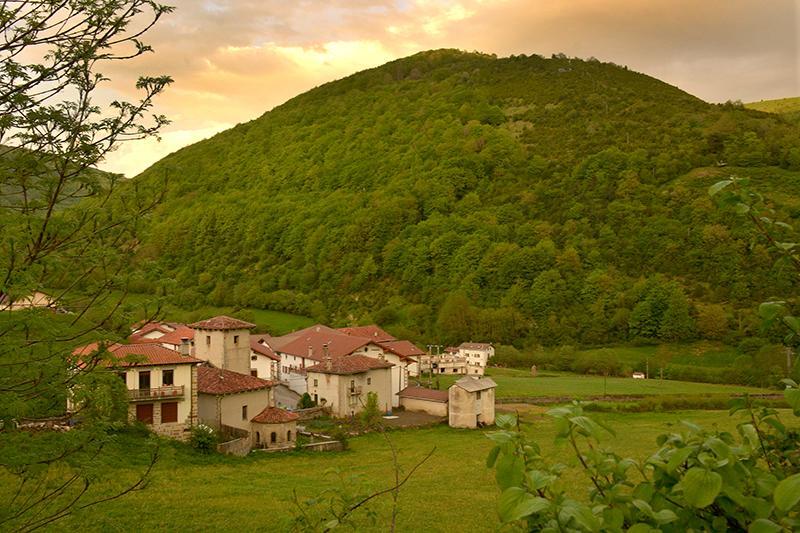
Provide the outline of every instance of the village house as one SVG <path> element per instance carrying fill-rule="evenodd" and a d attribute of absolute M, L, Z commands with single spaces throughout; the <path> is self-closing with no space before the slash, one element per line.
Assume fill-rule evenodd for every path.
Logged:
<path fill-rule="evenodd" d="M 408 386 L 397 394 L 400 399 L 400 404 L 405 410 L 415 412 L 424 412 L 436 416 L 447 417 L 449 397 L 448 391 L 438 390 L 415 386 Z"/>
<path fill-rule="evenodd" d="M 448 390 L 449 408 L 449 426 L 460 428 L 475 428 L 481 426 L 494 424 L 495 418 L 495 393 L 496 383 L 489 378 L 485 377 L 480 378 L 471 376 L 465 376 L 454 383 Z"/>
<path fill-rule="evenodd" d="M 463 375 L 467 373 L 467 359 L 459 355 L 457 348 L 451 347 L 447 347 L 442 354 L 427 354 L 418 357 L 420 376 L 429 375 Z"/>
<path fill-rule="evenodd" d="M 487 366 L 490 358 L 494 356 L 495 352 L 494 348 L 491 344 L 485 343 L 480 343 L 466 342 L 459 345 L 456 353 L 466 361 L 466 373 L 470 375 L 484 375 Z"/>
<path fill-rule="evenodd" d="M 270 346 L 269 341 L 273 338 L 268 335 L 264 334 L 250 336 L 250 361 L 251 375 L 262 378 L 276 381 L 280 380 L 280 365 L 281 359 Z"/>
<path fill-rule="evenodd" d="M 149 426 L 155 433 L 182 440 L 188 439 L 190 430 L 198 421 L 198 367 L 201 361 L 190 356 L 187 345 L 182 354 L 153 343 L 137 344 L 114 344 L 105 346 L 114 359 L 108 364 L 110 371 L 116 371 L 128 389 L 128 414 L 131 421 L 139 421 Z M 84 360 L 100 348 L 99 342 L 75 349 L 73 354 Z M 68 405 L 69 411 L 74 411 L 75 406 Z"/>
<path fill-rule="evenodd" d="M 250 432 L 251 428 L 251 419 L 266 408 L 273 406 L 271 390 L 273 382 L 234 371 L 216 367 L 209 363 L 204 363 L 198 367 L 198 394 L 199 418 L 201 422 L 217 430 L 232 428 Z"/>
<path fill-rule="evenodd" d="M 26 296 L 14 300 L 6 293 L 0 292 L 0 311 L 14 311 L 37 308 L 48 308 L 56 311 L 57 302 L 52 297 L 40 291 L 36 291 Z"/>
<path fill-rule="evenodd" d="M 308 391 L 316 403 L 329 407 L 333 416 L 346 417 L 354 415 L 363 409 L 369 392 L 374 392 L 377 396 L 379 408 L 388 413 L 392 405 L 391 369 L 394 365 L 384 360 L 359 354 L 339 357 L 327 357 L 321 362 L 306 368 Z"/>
<path fill-rule="evenodd" d="M 251 354 L 250 331 L 255 325 L 241 320 L 225 316 L 218 316 L 188 325 L 194 332 L 194 350 L 193 355 L 199 359 L 210 362 L 215 367 L 243 374 L 250 375 L 251 367 Z"/>

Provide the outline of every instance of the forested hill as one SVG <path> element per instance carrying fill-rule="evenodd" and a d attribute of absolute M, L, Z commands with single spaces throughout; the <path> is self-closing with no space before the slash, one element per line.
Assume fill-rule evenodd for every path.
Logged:
<path fill-rule="evenodd" d="M 203 302 L 264 307 L 297 312 L 338 323 L 371 320 L 416 339 L 513 341 L 605 343 L 639 337 L 671 339 L 732 337 L 754 327 L 753 307 L 764 298 L 792 290 L 795 278 L 774 265 L 767 248 L 752 235 L 747 225 L 714 206 L 705 189 L 727 175 L 752 176 L 755 186 L 775 200 L 783 217 L 800 215 L 800 144 L 797 131 L 780 116 L 745 109 L 740 105 L 711 105 L 656 79 L 612 64 L 559 57 L 521 56 L 501 59 L 486 55 L 444 50 L 422 53 L 318 87 L 253 120 L 170 155 L 133 180 L 137 183 L 156 186 L 168 175 L 168 197 L 153 218 L 139 250 L 139 288 L 150 290 L 161 282 L 186 306 Z"/>

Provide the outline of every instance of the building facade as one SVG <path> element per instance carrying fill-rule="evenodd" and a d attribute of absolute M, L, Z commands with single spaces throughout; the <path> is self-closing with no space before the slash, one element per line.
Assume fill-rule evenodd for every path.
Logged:
<path fill-rule="evenodd" d="M 351 417 L 363 410 L 369 393 L 373 392 L 377 395 L 379 408 L 386 413 L 392 408 L 392 394 L 391 371 L 393 365 L 387 361 L 360 355 L 352 355 L 347 357 L 331 358 L 306 369 L 309 394 L 316 403 L 330 408 L 333 416 L 340 417 Z"/>
<path fill-rule="evenodd" d="M 459 428 L 473 428 L 494 424 L 495 418 L 495 393 L 496 383 L 488 377 L 481 378 L 470 376 L 465 376 L 454 383 L 448 390 L 449 408 L 449 426 Z"/>

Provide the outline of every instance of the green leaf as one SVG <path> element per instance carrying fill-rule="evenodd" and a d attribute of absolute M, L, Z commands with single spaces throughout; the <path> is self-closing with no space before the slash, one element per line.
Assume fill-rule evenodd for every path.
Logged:
<path fill-rule="evenodd" d="M 490 452 L 486 460 L 486 464 L 487 468 L 492 468 L 496 462 L 500 449 L 498 446 L 495 446 Z"/>
<path fill-rule="evenodd" d="M 510 487 L 520 487 L 524 474 L 524 462 L 521 457 L 514 455 L 503 455 L 496 463 L 496 479 L 501 489 L 506 489 Z"/>
<path fill-rule="evenodd" d="M 486 434 L 488 438 L 498 444 L 504 444 L 509 443 L 513 441 L 513 436 L 507 432 L 503 431 L 498 432 L 494 432 Z"/>
<path fill-rule="evenodd" d="M 800 474 L 796 474 L 779 482 L 774 493 L 774 501 L 777 508 L 785 512 L 790 510 L 796 506 L 800 501 Z"/>
<path fill-rule="evenodd" d="M 531 490 L 538 490 L 543 488 L 547 486 L 555 480 L 555 476 L 546 473 L 538 470 L 533 470 L 528 472 L 527 473 L 528 485 Z"/>
<path fill-rule="evenodd" d="M 519 487 L 510 487 L 501 494 L 499 501 L 499 513 L 500 517 L 503 522 L 512 522 L 543 511 L 547 509 L 550 505 L 549 501 L 543 498 L 534 496 Z"/>
<path fill-rule="evenodd" d="M 659 525 L 666 524 L 674 521 L 678 519 L 678 516 L 671 510 L 667 509 L 663 509 L 653 514 L 653 518 L 657 521 Z"/>
<path fill-rule="evenodd" d="M 644 523 L 637 523 L 631 527 L 626 531 L 629 533 L 651 533 L 651 525 Z"/>
<path fill-rule="evenodd" d="M 727 179 L 718 182 L 709 187 L 708 192 L 709 196 L 714 196 L 724 189 L 729 186 L 733 183 L 733 179 Z"/>
<path fill-rule="evenodd" d="M 778 533 L 784 531 L 782 527 L 767 519 L 758 519 L 752 522 L 748 528 L 748 533 Z"/>
<path fill-rule="evenodd" d="M 718 438 L 713 437 L 706 440 L 704 444 L 707 448 L 711 449 L 719 459 L 728 459 L 731 455 L 731 451 L 728 445 Z"/>
<path fill-rule="evenodd" d="M 785 301 L 770 301 L 768 302 L 764 302 L 759 305 L 758 310 L 759 315 L 763 320 L 770 321 L 785 313 Z"/>
<path fill-rule="evenodd" d="M 783 317 L 784 323 L 796 334 L 800 333 L 800 319 L 794 316 L 787 315 Z"/>
<path fill-rule="evenodd" d="M 703 508 L 711 504 L 715 499 L 719 493 L 722 487 L 722 478 L 718 473 L 698 467 L 690 468 L 680 483 L 682 488 L 685 501 L 690 505 L 697 508 Z"/>
<path fill-rule="evenodd" d="M 674 453 L 671 456 L 666 466 L 666 470 L 669 474 L 675 472 L 677 468 L 683 464 L 686 460 L 697 448 L 694 446 L 686 446 L 688 447 L 680 448 L 676 449 Z"/>
<path fill-rule="evenodd" d="M 498 414 L 495 419 L 495 424 L 499 427 L 505 429 L 511 429 L 515 427 L 517 419 L 515 415 L 511 414 Z"/>
<path fill-rule="evenodd" d="M 796 416 L 800 416 L 800 389 L 794 388 L 787 388 L 784 392 L 784 397 Z"/>
<path fill-rule="evenodd" d="M 734 209 L 737 214 L 745 214 L 749 212 L 750 210 L 750 206 L 744 203 L 741 202 L 737 204 L 736 205 Z"/>

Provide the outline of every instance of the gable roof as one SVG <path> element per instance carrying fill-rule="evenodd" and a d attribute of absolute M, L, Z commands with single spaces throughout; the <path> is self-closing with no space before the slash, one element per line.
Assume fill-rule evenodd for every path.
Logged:
<path fill-rule="evenodd" d="M 274 382 L 266 380 L 253 376 L 215 367 L 207 363 L 198 366 L 198 393 L 217 395 L 232 394 L 267 389 L 273 386 Z"/>
<path fill-rule="evenodd" d="M 426 355 L 426 353 L 408 340 L 394 340 L 392 341 L 378 342 L 377 344 L 382 348 L 397 355 L 402 359 L 410 358 L 416 356 Z"/>
<path fill-rule="evenodd" d="M 230 317 L 222 315 L 190 324 L 188 326 L 195 329 L 212 330 L 224 330 L 247 329 L 255 328 L 255 324 L 254 324 Z"/>
<path fill-rule="evenodd" d="M 488 343 L 480 343 L 464 342 L 459 345 L 458 348 L 463 349 L 484 350 L 489 349 L 493 346 Z"/>
<path fill-rule="evenodd" d="M 347 335 L 327 327 L 326 326 L 308 328 L 294 333 L 277 340 L 276 344 L 270 343 L 274 351 L 309 359 L 320 361 L 324 360 L 326 344 L 328 354 L 334 358 L 351 355 L 355 351 L 373 342 L 371 339 Z"/>
<path fill-rule="evenodd" d="M 367 338 L 377 342 L 388 341 L 394 341 L 396 338 L 378 326 L 373 324 L 374 325 L 338 328 L 338 331 L 348 335 Z"/>
<path fill-rule="evenodd" d="M 251 422 L 259 423 L 274 424 L 285 423 L 297 420 L 300 416 L 298 414 L 276 407 L 268 407 L 251 419 Z"/>
<path fill-rule="evenodd" d="M 188 356 L 183 356 L 179 352 L 164 347 L 159 344 L 153 343 L 125 344 L 113 343 L 106 346 L 109 353 L 118 361 L 113 362 L 114 366 L 128 367 L 185 364 L 200 364 L 201 360 Z M 74 349 L 73 355 L 84 356 L 92 354 L 99 349 L 100 343 L 96 342 Z"/>
<path fill-rule="evenodd" d="M 187 338 L 190 340 L 194 339 L 195 330 L 183 324 L 179 324 L 174 330 L 154 340 L 155 342 L 167 344 L 180 345 L 183 338 Z"/>
<path fill-rule="evenodd" d="M 415 386 L 408 386 L 396 394 L 402 398 L 408 398 L 419 399 L 443 403 L 447 403 L 449 400 L 449 395 L 447 390 L 438 390 Z"/>
<path fill-rule="evenodd" d="M 498 385 L 490 378 L 486 377 L 476 379 L 472 377 L 466 376 L 456 381 L 452 386 L 457 386 L 469 392 L 474 392 L 494 388 Z"/>
<path fill-rule="evenodd" d="M 342 374 L 340 375 L 363 373 L 375 369 L 385 369 L 393 367 L 394 365 L 384 360 L 358 355 L 350 355 L 331 359 L 306 368 L 307 373 L 312 372 L 326 374 Z"/>
<path fill-rule="evenodd" d="M 258 354 L 263 355 L 271 359 L 276 361 L 280 361 L 280 358 L 268 344 L 266 344 L 266 340 L 264 336 L 259 336 L 255 337 L 251 336 L 250 339 L 250 349 L 254 352 Z"/>
<path fill-rule="evenodd" d="M 159 332 L 164 335 L 174 330 L 169 325 L 158 322 L 147 322 L 135 328 L 129 338 L 133 342 L 137 342 L 141 340 L 141 338 L 150 333 L 155 332 Z"/>

